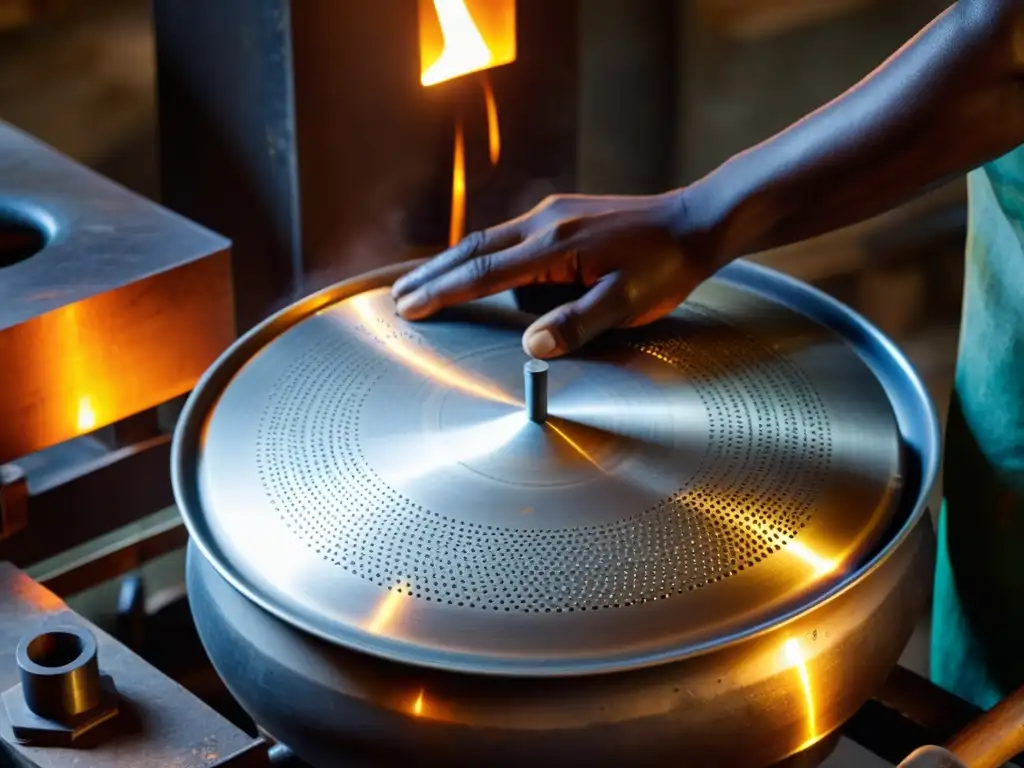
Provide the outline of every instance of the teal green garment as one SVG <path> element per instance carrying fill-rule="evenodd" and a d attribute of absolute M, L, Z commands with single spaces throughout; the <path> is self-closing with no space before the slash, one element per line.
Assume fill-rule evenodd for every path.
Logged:
<path fill-rule="evenodd" d="M 955 383 L 946 436 L 944 471 L 945 504 L 939 518 L 939 548 L 933 611 L 931 675 L 937 684 L 986 709 L 1024 683 L 1024 480 L 1024 146 L 968 175 L 970 209 L 963 310 Z"/>

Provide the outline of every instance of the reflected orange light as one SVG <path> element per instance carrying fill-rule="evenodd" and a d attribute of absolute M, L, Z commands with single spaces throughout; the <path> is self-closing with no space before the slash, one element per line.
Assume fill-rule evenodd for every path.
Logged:
<path fill-rule="evenodd" d="M 462 121 L 456 121 L 455 133 L 451 209 L 449 239 L 449 246 L 454 246 L 461 240 L 465 232 L 465 215 L 466 195 L 465 172 L 465 158 Z"/>
<path fill-rule="evenodd" d="M 515 0 L 418 0 L 421 67 L 421 83 L 427 87 L 467 74 L 510 63 L 516 59 Z"/>
<path fill-rule="evenodd" d="M 578 443 L 571 438 L 564 430 L 560 429 L 549 421 L 545 424 L 548 427 L 583 458 L 597 468 L 603 472 L 603 469 L 598 461 L 590 454 Z"/>
<path fill-rule="evenodd" d="M 20 572 L 15 571 L 8 588 L 16 598 L 26 603 L 37 611 L 50 613 L 66 609 L 66 604 L 55 594 Z"/>
<path fill-rule="evenodd" d="M 416 716 L 422 716 L 424 709 L 424 691 L 420 690 L 411 707 L 411 712 Z"/>
<path fill-rule="evenodd" d="M 500 158 L 501 146 L 500 130 L 497 107 L 489 77 L 485 75 L 483 79 L 483 84 L 487 117 L 489 146 L 489 154 L 492 165 L 497 165 Z"/>
<path fill-rule="evenodd" d="M 787 553 L 811 569 L 813 578 L 821 578 L 839 570 L 843 563 L 843 558 L 829 558 L 817 552 L 801 541 L 788 538 L 777 552 Z M 717 493 L 716 489 L 693 487 L 694 496 L 689 499 L 688 503 L 701 514 L 714 518 L 742 540 L 747 540 L 750 533 L 722 514 L 718 506 L 713 503 L 705 503 L 700 500 L 701 494 L 706 494 L 709 499 L 714 499 Z"/>
<path fill-rule="evenodd" d="M 409 597 L 396 588 L 392 588 L 380 601 L 366 625 L 366 630 L 373 634 L 385 634 L 402 605 L 403 599 Z"/>
<path fill-rule="evenodd" d="M 826 558 L 815 552 L 801 542 L 793 540 L 790 540 L 785 546 L 784 550 L 797 557 L 813 568 L 816 576 L 823 576 L 833 572 L 838 568 L 837 562 Z"/>
<path fill-rule="evenodd" d="M 460 370 L 449 361 L 407 341 L 390 331 L 390 326 L 381 320 L 389 320 L 374 309 L 368 294 L 361 294 L 350 299 L 348 303 L 360 319 L 365 329 L 383 343 L 386 353 L 440 385 L 461 391 L 470 395 L 491 401 L 519 407 L 523 405 L 506 394 L 496 386 L 484 380 L 479 380 Z"/>
<path fill-rule="evenodd" d="M 104 375 L 98 371 L 88 344 L 82 339 L 82 325 L 88 318 L 82 318 L 80 305 L 68 305 L 56 315 L 61 325 L 60 333 L 62 346 L 59 356 L 60 376 L 63 382 L 68 400 L 65 417 L 74 424 L 74 431 L 80 434 L 91 432 L 107 423 L 109 407 L 108 387 L 104 386 Z"/>
<path fill-rule="evenodd" d="M 799 643 L 794 637 L 785 642 L 783 649 L 786 663 L 797 671 L 803 691 L 805 702 L 807 729 L 808 735 L 806 741 L 798 748 L 802 751 L 820 739 L 817 726 L 816 711 L 813 689 L 804 653 Z"/>
<path fill-rule="evenodd" d="M 77 411 L 76 424 L 78 431 L 83 433 L 91 431 L 95 428 L 97 421 L 96 416 L 91 404 L 89 396 L 80 396 Z"/>

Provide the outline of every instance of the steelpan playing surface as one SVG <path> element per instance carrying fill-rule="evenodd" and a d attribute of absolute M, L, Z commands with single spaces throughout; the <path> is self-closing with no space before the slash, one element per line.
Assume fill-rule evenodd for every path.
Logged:
<path fill-rule="evenodd" d="M 491 300 L 450 311 L 434 320 L 412 324 L 399 318 L 385 286 L 330 304 L 273 337 L 233 374 L 204 418 L 194 460 L 199 508 L 182 510 L 202 550 L 244 591 L 278 616 L 327 640 L 400 661 L 466 671 L 545 675 L 614 669 L 692 653 L 771 623 L 827 591 L 854 567 L 883 531 L 899 498 L 901 443 L 888 395 L 852 346 L 822 326 L 753 292 L 723 281 L 710 281 L 669 317 L 648 327 L 606 337 L 583 354 L 550 362 L 548 423 L 535 425 L 524 414 L 522 331 L 531 318 Z"/>

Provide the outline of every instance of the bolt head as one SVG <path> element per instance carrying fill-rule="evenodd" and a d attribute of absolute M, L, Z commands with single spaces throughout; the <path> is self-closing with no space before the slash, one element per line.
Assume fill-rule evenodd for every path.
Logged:
<path fill-rule="evenodd" d="M 78 718 L 73 725 L 67 725 L 43 718 L 31 711 L 25 700 L 21 684 L 17 685 L 3 693 L 1 699 L 15 740 L 20 744 L 26 746 L 55 747 L 68 747 L 87 733 L 116 717 L 119 713 L 118 695 L 112 679 L 104 674 L 101 678 L 102 694 L 99 705 Z"/>

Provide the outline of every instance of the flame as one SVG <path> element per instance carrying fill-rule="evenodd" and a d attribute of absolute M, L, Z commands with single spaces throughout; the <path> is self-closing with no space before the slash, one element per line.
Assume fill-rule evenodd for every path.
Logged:
<path fill-rule="evenodd" d="M 512 62 L 516 57 L 516 13 L 515 0 L 419 0 L 419 29 L 421 64 L 421 84 L 430 86 L 462 76 Z M 465 235 L 466 195 L 465 152 L 462 122 L 457 120 L 455 134 L 451 214 L 449 232 L 449 246 L 455 246 Z M 496 101 L 489 81 L 485 76 L 483 83 L 488 126 L 489 154 L 492 165 L 497 165 L 501 152 L 501 140 Z"/>
<path fill-rule="evenodd" d="M 463 0 L 419 0 L 421 66 L 421 83 L 425 86 L 433 85 L 470 73 L 509 63 L 516 59 L 515 23 L 515 0 Z"/>
<path fill-rule="evenodd" d="M 386 318 L 374 308 L 368 294 L 361 294 L 351 298 L 348 302 L 368 332 L 382 342 L 386 353 L 440 385 L 459 390 L 469 395 L 494 402 L 521 407 L 521 403 L 510 397 L 495 385 L 485 380 L 479 380 L 461 371 L 449 361 L 403 339 L 386 323 L 382 323 Z"/>
<path fill-rule="evenodd" d="M 442 54 L 433 65 L 422 73 L 421 81 L 424 86 L 436 84 L 464 74 L 484 69 L 492 65 L 493 56 L 463 0 L 433 0 L 445 43 Z"/>
<path fill-rule="evenodd" d="M 816 716 L 816 709 L 813 690 L 804 652 L 798 640 L 791 638 L 785 642 L 783 650 L 786 663 L 797 671 L 803 692 L 805 701 L 806 716 L 808 737 L 799 749 L 804 750 L 819 740 Z"/>
<path fill-rule="evenodd" d="M 465 229 L 465 209 L 466 197 L 464 144 L 462 122 L 456 122 L 453 169 L 452 196 L 449 236 L 449 245 L 454 246 L 463 238 Z"/>
<path fill-rule="evenodd" d="M 483 79 L 483 84 L 488 127 L 489 151 L 491 163 L 496 166 L 500 158 L 501 146 L 500 128 L 496 103 L 489 77 L 485 75 Z"/>

